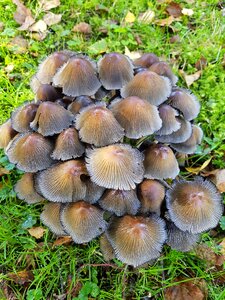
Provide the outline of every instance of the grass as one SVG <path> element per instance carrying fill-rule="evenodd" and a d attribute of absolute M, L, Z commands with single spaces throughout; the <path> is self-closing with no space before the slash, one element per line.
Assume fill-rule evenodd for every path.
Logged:
<path fill-rule="evenodd" d="M 62 20 L 59 24 L 51 26 L 51 30 L 44 41 L 37 41 L 32 38 L 30 33 L 18 31 L 18 26 L 12 17 L 16 6 L 9 0 L 2 0 L 0 7 L 1 22 L 5 25 L 0 34 L 1 38 L 0 53 L 0 124 L 9 117 L 12 110 L 24 101 L 32 99 L 33 95 L 29 87 L 30 78 L 35 73 L 38 63 L 47 55 L 56 50 L 66 48 L 87 53 L 97 59 L 101 52 L 108 51 L 124 52 L 126 47 L 131 51 L 153 52 L 165 59 L 173 61 L 173 70 L 179 76 L 178 70 L 182 68 L 188 75 L 196 72 L 195 63 L 203 56 L 208 62 L 200 78 L 191 86 L 191 90 L 199 99 L 202 106 L 201 113 L 196 122 L 202 126 L 205 134 L 203 142 L 196 155 L 189 158 L 189 165 L 198 166 L 212 156 L 212 168 L 225 168 L 225 139 L 224 88 L 225 74 L 222 62 L 225 54 L 224 43 L 224 18 L 218 1 L 213 0 L 203 1 L 177 1 L 182 7 L 194 9 L 193 17 L 183 16 L 168 27 L 136 22 L 124 25 L 124 18 L 129 10 L 136 16 L 150 8 L 156 13 L 155 19 L 162 19 L 168 17 L 165 11 L 167 3 L 163 1 L 131 1 L 102 1 L 100 5 L 98 1 L 62 0 L 60 7 L 53 9 L 53 13 L 62 13 Z M 20 174 L 13 165 L 9 164 L 2 151 L 0 161 L 2 166 L 10 169 L 10 173 L 1 177 L 0 198 L 1 203 L 0 212 L 0 299 L 6 299 L 3 292 L 8 285 L 8 293 L 14 294 L 15 299 L 61 299 L 56 296 L 67 294 L 67 299 L 164 299 L 164 292 L 166 288 L 177 284 L 176 277 L 181 280 L 204 279 L 208 287 L 208 299 L 225 300 L 224 288 L 217 279 L 224 275 L 224 269 L 210 267 L 193 252 L 183 254 L 165 247 L 163 254 L 153 266 L 134 270 L 126 267 L 116 260 L 109 264 L 104 262 L 97 240 L 85 245 L 72 245 L 53 247 L 54 236 L 47 230 L 42 239 L 36 241 L 27 231 L 29 227 L 40 225 L 39 216 L 42 206 L 38 204 L 30 207 L 16 198 L 12 188 Z M 16 283 L 10 279 L 9 273 L 17 273 L 24 269 L 33 271 L 31 282 Z M 87 38 L 72 31 L 73 25 L 86 20 L 92 27 L 92 34 Z M 9 46 L 11 39 L 21 34 L 28 42 L 26 53 L 18 54 L 15 46 Z M 39 10 L 38 1 L 26 1 L 26 4 L 39 19 L 45 14 Z M 209 244 L 216 251 L 216 241 L 208 234 L 204 234 L 202 241 Z M 181 42 L 171 43 L 170 38 L 178 33 Z M 178 85 L 187 87 L 184 81 L 180 76 Z M 107 34 L 102 33 L 101 27 L 107 29 Z M 137 44 L 137 35 L 143 43 Z M 220 240 L 224 236 L 220 230 Z"/>

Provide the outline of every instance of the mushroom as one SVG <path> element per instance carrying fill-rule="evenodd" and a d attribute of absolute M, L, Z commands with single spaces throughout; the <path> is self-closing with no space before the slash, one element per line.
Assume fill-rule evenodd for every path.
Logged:
<path fill-rule="evenodd" d="M 159 61 L 159 58 L 153 53 L 147 53 L 143 54 L 140 58 L 135 59 L 134 63 L 136 66 L 140 66 L 146 68 L 148 68 L 153 64 Z"/>
<path fill-rule="evenodd" d="M 162 122 L 162 127 L 156 132 L 154 133 L 157 135 L 168 135 L 179 130 L 181 126 L 181 124 L 176 118 L 179 114 L 178 112 L 169 105 L 165 104 L 161 104 L 158 109 L 159 113 L 159 117 L 161 118 Z"/>
<path fill-rule="evenodd" d="M 89 179 L 88 178 L 85 182 L 86 186 L 86 194 L 83 200 L 90 203 L 91 204 L 95 203 L 100 199 L 103 194 L 105 190 L 106 189 L 102 187 L 97 185 Z"/>
<path fill-rule="evenodd" d="M 164 76 L 169 78 L 173 86 L 174 85 L 176 84 L 178 80 L 177 76 L 174 75 L 170 67 L 166 62 L 160 61 L 161 62 L 156 62 L 149 67 L 149 70 L 158 74 L 159 75 Z"/>
<path fill-rule="evenodd" d="M 53 102 L 58 99 L 61 99 L 63 96 L 60 90 L 61 89 L 56 89 L 56 88 L 49 84 L 41 84 L 38 88 L 36 94 L 36 100 L 45 101 L 51 101 Z"/>
<path fill-rule="evenodd" d="M 86 96 L 80 96 L 75 98 L 75 102 L 74 100 L 68 107 L 68 110 L 75 115 L 79 113 L 81 109 L 91 104 L 93 104 L 93 100 L 90 97 Z"/>
<path fill-rule="evenodd" d="M 115 254 L 113 249 L 105 233 L 103 234 L 102 234 L 99 241 L 100 241 L 100 248 L 103 255 L 103 257 L 105 261 L 109 261 L 115 258 Z"/>
<path fill-rule="evenodd" d="M 6 148 L 12 139 L 16 136 L 18 132 L 17 132 L 12 128 L 11 121 L 9 118 L 7 121 L 0 126 L 0 149 L 2 148 Z"/>

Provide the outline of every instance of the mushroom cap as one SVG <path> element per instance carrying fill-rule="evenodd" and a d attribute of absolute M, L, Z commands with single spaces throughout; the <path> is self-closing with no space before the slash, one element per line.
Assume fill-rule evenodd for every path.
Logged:
<path fill-rule="evenodd" d="M 39 88 L 42 84 L 38 78 L 37 77 L 35 73 L 34 77 L 33 75 L 30 82 L 30 86 L 33 92 L 34 93 L 36 94 Z"/>
<path fill-rule="evenodd" d="M 53 152 L 51 156 L 54 160 L 66 160 L 79 157 L 82 156 L 85 151 L 85 149 L 84 145 L 80 142 L 77 130 L 74 128 L 68 128 L 61 132 L 57 137 L 55 147 Z"/>
<path fill-rule="evenodd" d="M 40 218 L 44 225 L 45 225 L 55 234 L 61 236 L 66 235 L 65 231 L 64 231 L 60 221 L 60 214 L 61 204 L 59 203 L 47 203 L 44 207 L 44 209 L 41 214 L 40 217 Z"/>
<path fill-rule="evenodd" d="M 124 129 L 120 125 L 115 118 L 113 114 L 110 110 L 106 108 L 106 104 L 102 102 L 97 104 L 90 105 L 82 109 L 78 115 L 76 115 L 76 127 L 79 131 L 79 135 L 82 141 L 97 146 L 105 146 L 119 141 L 124 135 Z"/>
<path fill-rule="evenodd" d="M 178 80 L 177 76 L 174 75 L 170 67 L 166 62 L 160 61 L 161 62 L 156 62 L 149 67 L 149 70 L 158 74 L 159 75 L 164 76 L 169 78 L 172 83 L 172 85 L 174 85 L 176 84 Z"/>
<path fill-rule="evenodd" d="M 162 120 L 160 119 L 158 111 L 156 106 L 152 105 L 147 101 L 134 96 L 123 99 L 116 100 L 111 103 L 110 107 L 116 119 L 119 123 L 125 130 L 125 135 L 129 138 L 137 139 L 144 136 L 150 135 L 161 128 L 162 124 Z"/>
<path fill-rule="evenodd" d="M 50 156 L 53 149 L 53 145 L 51 141 L 38 133 L 22 133 L 24 134 L 19 134 L 11 141 L 6 149 L 6 153 L 10 162 L 16 164 L 18 169 L 27 172 L 36 172 L 44 169 L 49 167 L 53 162 Z"/>
<path fill-rule="evenodd" d="M 200 237 L 200 235 L 198 234 L 194 234 L 187 231 L 181 231 L 178 227 L 177 228 L 173 222 L 166 221 L 167 235 L 167 239 L 166 243 L 173 249 L 183 252 L 185 252 L 189 251 L 195 246 L 198 241 Z"/>
<path fill-rule="evenodd" d="M 91 104 L 93 104 L 93 102 L 91 98 L 87 96 L 78 96 L 80 97 L 76 97 L 75 101 L 74 101 L 68 106 L 68 110 L 75 115 L 79 113 L 81 109 Z"/>
<path fill-rule="evenodd" d="M 12 127 L 10 118 L 7 121 L 0 126 L 0 149 L 2 148 L 6 148 L 11 140 L 14 138 L 17 133 Z"/>
<path fill-rule="evenodd" d="M 11 120 L 12 128 L 18 132 L 22 133 L 24 132 L 31 131 L 30 123 L 34 120 L 39 104 L 35 103 L 25 103 L 13 111 L 11 115 Z"/>
<path fill-rule="evenodd" d="M 51 101 L 53 102 L 58 99 L 61 99 L 63 96 L 60 90 L 56 88 L 49 84 L 41 84 L 38 88 L 36 94 L 36 100 L 45 101 Z"/>
<path fill-rule="evenodd" d="M 115 258 L 115 254 L 113 249 L 105 233 L 103 234 L 102 234 L 99 241 L 100 243 L 100 248 L 103 255 L 103 257 L 105 261 L 109 261 Z"/>
<path fill-rule="evenodd" d="M 105 210 L 111 212 L 112 212 L 118 216 L 122 216 L 125 214 L 135 215 L 137 212 L 140 206 L 140 202 L 137 197 L 136 191 L 134 190 L 130 190 L 126 191 L 122 190 L 115 190 L 109 189 L 111 190 L 106 190 L 105 192 L 99 201 L 99 205 Z"/>
<path fill-rule="evenodd" d="M 189 154 L 193 154 L 195 151 L 198 145 L 200 144 L 203 137 L 203 132 L 201 128 L 200 127 L 196 125 L 192 125 L 192 133 L 189 139 L 182 143 L 171 144 L 170 146 L 177 151 L 182 153 Z"/>
<path fill-rule="evenodd" d="M 101 197 L 105 190 L 105 188 L 97 185 L 89 179 L 85 181 L 86 187 L 86 194 L 83 200 L 90 203 L 91 204 L 96 203 Z"/>
<path fill-rule="evenodd" d="M 115 252 L 117 258 L 123 262 L 127 264 L 132 265 L 136 267 L 152 259 L 159 257 L 163 244 L 166 239 L 165 222 L 157 216 L 153 215 L 149 217 L 135 216 L 131 216 L 127 215 L 119 218 L 113 218 L 106 233 L 109 240 Z"/>
<path fill-rule="evenodd" d="M 42 103 L 39 105 L 36 115 L 32 123 L 30 124 L 31 128 L 35 130 L 44 136 L 51 136 L 58 133 L 67 128 L 71 125 L 74 119 L 74 118 L 73 114 L 60 105 L 52 102 L 47 101 Z"/>
<path fill-rule="evenodd" d="M 201 177 L 197 177 L 194 181 L 180 181 L 175 183 L 172 187 L 172 189 L 168 190 L 166 196 L 167 206 L 169 213 L 170 218 L 174 223 L 180 230 L 187 231 L 193 233 L 200 233 L 216 226 L 221 218 L 223 211 L 223 207 L 220 194 L 218 193 L 216 188 L 210 181 L 206 180 L 204 181 Z"/>
<path fill-rule="evenodd" d="M 170 80 L 166 77 L 160 76 L 157 74 L 153 72 L 149 71 L 144 71 L 135 75 L 133 79 L 126 85 L 121 89 L 121 94 L 123 98 L 125 98 L 131 96 L 136 96 L 142 99 L 144 99 L 148 101 L 152 104 L 154 105 L 158 105 L 162 103 L 167 99 L 171 92 L 171 85 Z"/>
<path fill-rule="evenodd" d="M 109 90 L 112 89 L 120 89 L 126 84 L 133 78 L 133 67 L 132 63 L 128 57 L 122 54 L 113 52 L 114 53 L 109 53 L 104 55 L 98 62 L 98 68 L 100 80 L 105 88 Z"/>
<path fill-rule="evenodd" d="M 154 179 L 165 179 L 170 178 L 174 179 L 179 173 L 179 168 L 178 163 L 175 156 L 173 152 L 168 146 L 160 144 L 151 144 L 144 152 L 145 157 L 144 162 L 145 172 L 144 176 L 145 178 Z"/>
<path fill-rule="evenodd" d="M 53 82 L 54 86 L 58 86 L 63 88 L 63 93 L 69 96 L 73 96 L 74 97 L 84 95 L 90 96 L 95 94 L 101 85 L 96 75 L 95 64 L 87 59 L 83 57 L 74 56 L 69 59 L 67 63 L 61 67 L 54 77 Z"/>
<path fill-rule="evenodd" d="M 17 181 L 16 185 L 14 186 L 14 190 L 16 193 L 18 198 L 22 200 L 23 200 L 29 204 L 32 204 L 44 201 L 44 198 L 40 195 L 39 195 L 35 189 L 34 184 L 34 174 L 32 173 L 26 173 L 22 175 L 21 179 Z"/>
<path fill-rule="evenodd" d="M 159 61 L 159 58 L 153 53 L 146 53 L 144 54 L 139 58 L 134 61 L 134 64 L 137 66 L 139 66 L 147 68 L 151 66 L 153 64 Z"/>
<path fill-rule="evenodd" d="M 180 127 L 177 131 L 170 133 L 172 134 L 164 135 L 156 135 L 155 137 L 157 141 L 164 143 L 182 143 L 186 141 L 191 137 L 192 131 L 192 127 L 190 122 L 188 121 L 187 121 L 181 117 L 175 117 L 177 121 L 178 122 L 180 123 Z"/>
<path fill-rule="evenodd" d="M 200 111 L 200 104 L 194 95 L 192 94 L 187 90 L 180 88 L 175 87 L 172 91 L 171 95 L 168 99 L 171 105 L 179 110 L 183 113 L 184 118 L 188 121 L 195 119 L 198 115 Z"/>
<path fill-rule="evenodd" d="M 162 123 L 162 127 L 155 133 L 158 135 L 168 135 L 172 133 L 178 131 L 181 126 L 181 124 L 176 118 L 179 114 L 176 110 L 169 105 L 167 104 L 163 104 L 158 108 L 160 119 L 161 117 Z"/>
<path fill-rule="evenodd" d="M 160 209 L 163 201 L 165 197 L 165 189 L 163 185 L 156 180 L 149 179 L 145 179 L 139 184 L 138 189 L 138 194 L 141 205 L 140 212 L 145 214 L 150 212 L 152 213 L 156 213 L 160 216 Z"/>
<path fill-rule="evenodd" d="M 74 55 L 74 53 L 73 52 L 64 50 L 64 51 L 55 52 L 50 55 L 40 64 L 37 72 L 36 77 L 42 84 L 50 84 L 52 81 L 54 76 L 59 68 L 65 64 L 72 55 Z"/>
<path fill-rule="evenodd" d="M 103 220 L 103 211 L 93 205 L 89 204 L 84 201 L 80 201 L 75 203 L 70 203 L 64 206 L 61 212 L 60 217 L 61 222 L 65 231 L 71 236 L 75 243 L 85 243 L 90 241 L 105 231 L 107 223 Z"/>
<path fill-rule="evenodd" d="M 114 189 L 129 190 L 135 188 L 135 183 L 139 183 L 142 181 L 144 172 L 143 165 L 143 155 L 137 149 L 133 149 L 130 145 L 122 144 L 116 144 L 108 146 L 94 149 L 87 149 L 87 156 L 86 160 L 87 164 L 87 168 L 90 175 L 92 181 L 98 185 L 107 188 Z"/>
<path fill-rule="evenodd" d="M 60 202 L 64 203 L 69 202 L 74 202 L 84 198 L 86 194 L 86 184 L 82 180 L 81 175 L 87 175 L 87 173 L 84 161 L 76 159 L 77 160 L 71 160 L 61 163 L 56 164 L 45 170 L 37 174 L 36 180 L 37 188 L 45 198 L 53 202 Z"/>

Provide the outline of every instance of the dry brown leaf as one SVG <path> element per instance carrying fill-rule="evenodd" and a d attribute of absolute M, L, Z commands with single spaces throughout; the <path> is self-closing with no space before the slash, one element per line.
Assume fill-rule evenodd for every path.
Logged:
<path fill-rule="evenodd" d="M 29 229 L 28 230 L 29 234 L 37 239 L 39 239 L 43 237 L 44 233 L 44 232 L 47 230 L 39 226 L 37 227 L 33 227 Z"/>
<path fill-rule="evenodd" d="M 214 169 L 216 170 L 209 171 L 205 171 L 201 173 L 202 176 L 209 177 L 213 181 L 217 188 L 221 193 L 224 193 L 225 191 L 225 169 Z"/>
<path fill-rule="evenodd" d="M 133 60 L 137 59 L 137 58 L 141 57 L 142 53 L 139 51 L 130 51 L 125 45 L 125 55 L 132 59 Z"/>
<path fill-rule="evenodd" d="M 36 33 L 31 33 L 31 38 L 38 41 L 41 41 L 45 39 L 47 35 L 47 32 L 42 33 L 40 32 Z"/>
<path fill-rule="evenodd" d="M 203 285 L 200 280 L 195 280 L 185 281 L 188 279 L 186 278 L 179 278 L 175 281 L 177 281 L 177 285 L 172 286 L 165 289 L 165 300 L 202 300 L 206 299 L 207 290 L 206 289 L 206 284 L 203 288 Z M 179 281 L 183 281 L 182 280 L 186 282 L 179 282 Z"/>
<path fill-rule="evenodd" d="M 133 23 L 134 22 L 136 18 L 134 14 L 130 12 L 129 11 L 125 17 L 125 22 L 128 23 Z"/>
<path fill-rule="evenodd" d="M 207 65 L 207 59 L 205 57 L 201 56 L 201 57 L 195 64 L 195 68 L 198 70 L 203 70 Z"/>
<path fill-rule="evenodd" d="M 33 273 L 31 271 L 27 270 L 24 270 L 20 271 L 16 273 L 8 273 L 7 276 L 16 283 L 21 285 L 25 285 L 23 284 L 30 282 L 34 279 Z"/>
<path fill-rule="evenodd" d="M 0 176 L 2 176 L 6 174 L 10 174 L 10 171 L 2 167 L 0 167 Z"/>
<path fill-rule="evenodd" d="M 42 20 L 40 20 L 38 21 L 31 26 L 29 27 L 29 31 L 34 32 L 38 32 L 43 33 L 47 31 L 47 24 Z"/>
<path fill-rule="evenodd" d="M 73 241 L 71 236 L 61 236 L 63 237 L 58 237 L 56 241 L 54 241 L 53 246 L 58 246 L 65 245 L 69 244 Z"/>
<path fill-rule="evenodd" d="M 175 17 L 180 17 L 182 14 L 182 9 L 179 3 L 173 2 L 172 2 L 167 6 L 166 10 L 169 15 Z"/>
<path fill-rule="evenodd" d="M 223 255 L 216 254 L 211 247 L 210 247 L 205 244 L 199 244 L 199 245 L 195 247 L 195 252 L 196 256 L 200 258 L 201 259 L 205 260 L 209 266 L 222 266 L 225 261 L 225 256 Z"/>
<path fill-rule="evenodd" d="M 198 174 L 208 166 L 212 159 L 212 157 L 209 158 L 209 159 L 204 162 L 201 166 L 197 167 L 186 167 L 186 170 L 189 172 L 197 175 Z"/>
<path fill-rule="evenodd" d="M 183 8 L 182 10 L 182 14 L 188 16 L 192 16 L 194 13 L 195 12 L 191 9 Z"/>
<path fill-rule="evenodd" d="M 28 29 L 31 25 L 35 23 L 35 21 L 33 17 L 31 16 L 27 16 L 24 22 L 18 29 L 18 30 L 23 31 L 29 30 Z"/>
<path fill-rule="evenodd" d="M 17 23 L 21 25 L 23 24 L 28 16 L 31 17 L 32 17 L 32 14 L 29 8 L 28 8 L 19 0 L 13 0 L 13 2 L 17 7 L 16 12 L 14 14 L 14 18 Z"/>
<path fill-rule="evenodd" d="M 175 35 L 170 38 L 170 43 L 179 43 L 180 41 L 180 36 L 179 35 Z"/>
<path fill-rule="evenodd" d="M 59 6 L 60 4 L 60 0 L 39 0 L 39 3 L 42 9 L 45 11 L 52 10 L 50 9 L 55 8 Z"/>
<path fill-rule="evenodd" d="M 193 74 L 189 75 L 186 74 L 183 70 L 179 70 L 179 72 L 184 79 L 188 87 L 192 85 L 193 83 L 199 79 L 202 73 L 202 71 L 200 70 Z"/>
<path fill-rule="evenodd" d="M 177 20 L 172 16 L 167 17 L 169 18 L 155 20 L 154 23 L 160 26 L 168 26 L 170 25 L 175 21 L 173 20 Z"/>
<path fill-rule="evenodd" d="M 55 14 L 51 12 L 47 13 L 45 16 L 44 14 L 43 21 L 49 26 L 60 23 L 61 22 L 62 14 Z"/>
<path fill-rule="evenodd" d="M 82 22 L 78 24 L 73 27 L 72 31 L 84 34 L 88 34 L 87 35 L 91 33 L 92 30 L 90 25 L 89 24 L 85 22 Z"/>
<path fill-rule="evenodd" d="M 138 18 L 138 21 L 141 23 L 147 24 L 151 24 L 155 16 L 155 12 L 150 9 L 149 9 L 145 12 L 140 14 Z"/>
<path fill-rule="evenodd" d="M 25 39 L 21 36 L 17 36 L 15 37 L 10 41 L 9 46 L 13 48 L 12 51 L 17 54 L 21 54 L 26 53 L 28 47 L 28 43 L 26 39 Z"/>

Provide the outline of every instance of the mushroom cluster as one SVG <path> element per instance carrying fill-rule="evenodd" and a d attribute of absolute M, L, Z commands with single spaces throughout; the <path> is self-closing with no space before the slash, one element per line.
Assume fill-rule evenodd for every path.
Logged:
<path fill-rule="evenodd" d="M 134 61 L 119 53 L 107 53 L 96 63 L 87 56 L 68 51 L 60 51 L 52 54 L 41 63 L 31 82 L 31 87 L 35 94 L 35 100 L 25 103 L 13 112 L 10 119 L 0 127 L 0 146 L 4 148 L 9 161 L 25 172 L 15 186 L 16 196 L 29 204 L 46 201 L 40 220 L 56 235 L 70 235 L 76 244 L 86 243 L 101 235 L 100 244 L 105 259 L 117 258 L 125 263 L 136 267 L 159 257 L 164 243 L 180 251 L 189 251 L 198 240 L 200 233 L 216 226 L 223 212 L 221 197 L 212 183 L 196 176 L 191 182 L 177 178 L 180 171 L 176 153 L 193 154 L 203 135 L 201 128 L 193 123 L 199 112 L 201 106 L 195 96 L 187 90 L 176 85 L 177 79 L 168 64 L 160 60 L 156 55 L 149 53 Z"/>

